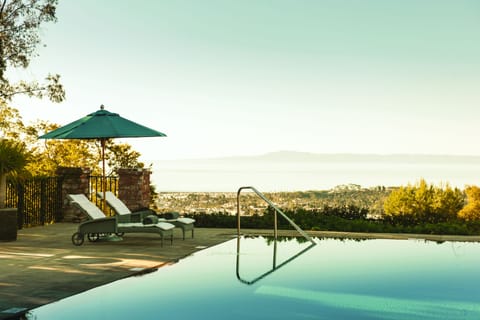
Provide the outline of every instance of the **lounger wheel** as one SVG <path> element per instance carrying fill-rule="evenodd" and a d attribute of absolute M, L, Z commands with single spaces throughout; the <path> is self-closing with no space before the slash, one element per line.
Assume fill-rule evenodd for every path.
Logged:
<path fill-rule="evenodd" d="M 71 239 L 73 244 L 77 246 L 81 246 L 84 242 L 84 234 L 80 233 L 81 232 L 77 232 L 73 234 Z"/>
<path fill-rule="evenodd" d="M 87 237 L 90 242 L 95 242 L 99 240 L 100 236 L 98 233 L 89 233 L 88 232 Z"/>

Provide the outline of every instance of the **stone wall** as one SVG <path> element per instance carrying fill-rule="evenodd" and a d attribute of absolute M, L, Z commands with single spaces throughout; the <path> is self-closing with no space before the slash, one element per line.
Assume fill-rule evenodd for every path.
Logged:
<path fill-rule="evenodd" d="M 70 204 L 67 198 L 67 194 L 84 194 L 88 196 L 89 192 L 89 177 L 91 172 L 89 168 L 82 168 L 62 167 L 57 168 L 57 176 L 63 176 L 62 196 L 63 202 L 62 206 L 63 216 L 63 221 L 68 222 L 80 222 L 88 219 L 87 218 L 86 215 L 77 208 L 71 205 Z"/>
<path fill-rule="evenodd" d="M 151 172 L 147 169 L 120 169 L 118 172 L 118 198 L 123 201 L 130 210 L 134 211 L 149 207 L 151 201 L 150 186 L 150 178 Z M 60 167 L 57 171 L 57 176 L 63 176 L 62 198 L 63 202 L 62 209 L 65 222 L 81 222 L 89 219 L 81 210 L 71 205 L 67 198 L 67 194 L 84 194 L 90 197 L 90 192 L 89 179 L 91 171 L 87 168 L 82 168 Z"/>
<path fill-rule="evenodd" d="M 118 172 L 119 179 L 118 192 L 118 198 L 123 201 L 128 208 L 132 211 L 136 211 L 144 208 L 148 208 L 151 202 L 150 185 L 150 178 L 151 172 L 147 169 L 119 169 Z"/>

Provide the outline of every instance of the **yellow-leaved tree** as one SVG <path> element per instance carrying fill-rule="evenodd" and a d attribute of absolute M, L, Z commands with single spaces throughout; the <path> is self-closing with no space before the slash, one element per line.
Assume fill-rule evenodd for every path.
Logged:
<path fill-rule="evenodd" d="M 413 185 L 402 186 L 392 192 L 384 203 L 384 209 L 386 218 L 399 223 L 410 225 L 421 223 L 434 223 L 443 222 L 455 219 L 459 210 L 463 207 L 464 201 L 464 195 L 462 191 L 457 188 L 452 188 L 447 184 L 443 186 L 439 186 L 429 185 L 423 178 L 419 182 Z"/>
<path fill-rule="evenodd" d="M 466 186 L 465 191 L 467 198 L 467 203 L 458 213 L 458 217 L 467 221 L 480 220 L 480 188 L 476 186 Z"/>

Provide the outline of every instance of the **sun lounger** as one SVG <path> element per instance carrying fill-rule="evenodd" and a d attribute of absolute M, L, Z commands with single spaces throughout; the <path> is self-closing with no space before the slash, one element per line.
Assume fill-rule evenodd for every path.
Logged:
<path fill-rule="evenodd" d="M 81 223 L 78 228 L 77 232 L 72 235 L 72 243 L 78 246 L 83 244 L 85 235 L 87 235 L 88 241 L 97 241 L 102 235 L 113 234 L 122 235 L 125 233 L 158 233 L 161 238 L 161 244 L 163 247 L 163 239 L 169 236 L 172 244 L 173 242 L 173 233 L 174 225 L 163 221 L 159 221 L 157 217 L 152 215 L 149 220 L 145 220 L 149 223 L 137 222 L 130 222 L 120 221 L 118 216 L 112 217 L 106 217 L 104 213 L 83 194 L 71 194 L 66 196 L 71 202 L 74 205 L 89 216 L 91 220 Z"/>
<path fill-rule="evenodd" d="M 122 220 L 137 220 L 142 221 L 148 216 L 153 215 L 151 214 L 157 215 L 154 211 L 149 209 L 135 212 L 133 212 L 119 199 L 110 191 L 107 191 L 105 194 L 107 203 L 115 212 Z M 194 237 L 194 224 L 195 220 L 190 218 L 183 217 L 177 216 L 171 218 L 167 218 L 159 217 L 159 221 L 166 222 L 170 223 L 182 229 L 183 239 L 185 239 L 185 232 L 191 230 L 192 238 Z M 101 198 L 103 198 L 103 193 L 96 194 Z"/>
<path fill-rule="evenodd" d="M 67 197 L 71 204 L 75 205 L 78 208 L 83 212 L 86 213 L 90 220 L 94 220 L 103 218 L 107 218 L 103 211 L 99 208 L 93 203 L 83 194 L 68 194 Z"/>

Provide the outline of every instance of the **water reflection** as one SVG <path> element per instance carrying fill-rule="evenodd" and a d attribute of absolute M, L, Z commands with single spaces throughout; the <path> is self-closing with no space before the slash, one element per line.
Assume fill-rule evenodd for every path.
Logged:
<path fill-rule="evenodd" d="M 245 280 L 240 274 L 241 241 L 246 239 L 241 236 L 240 235 L 237 239 L 236 271 L 236 275 L 238 280 L 244 284 L 251 285 L 257 282 L 289 263 L 303 254 L 314 247 L 317 243 L 313 243 L 303 238 L 296 238 L 299 243 L 306 243 L 307 241 L 311 244 L 302 250 L 292 255 L 284 261 L 279 264 L 278 257 L 277 259 L 278 242 L 285 240 L 289 240 L 292 238 L 284 237 L 270 237 L 266 238 L 268 246 L 273 244 L 272 263 L 272 268 L 269 270 L 258 275 L 251 280 Z"/>

